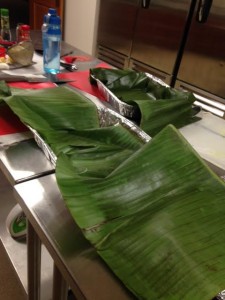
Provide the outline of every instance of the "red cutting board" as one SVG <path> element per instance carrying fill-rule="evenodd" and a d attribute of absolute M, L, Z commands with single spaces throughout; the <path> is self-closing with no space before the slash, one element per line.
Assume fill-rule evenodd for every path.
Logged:
<path fill-rule="evenodd" d="M 28 129 L 12 111 L 8 106 L 3 104 L 4 105 L 0 105 L 0 136 L 10 134 L 19 133 L 23 132 L 28 131 Z M 52 83 L 33 83 L 21 82 L 18 82 L 14 83 L 10 83 L 9 86 L 26 89 L 34 89 L 51 88 L 56 86 Z"/>
<path fill-rule="evenodd" d="M 28 129 L 11 110 L 6 104 L 0 106 L 0 135 L 5 135 L 15 133 L 23 132 L 28 131 Z"/>
<path fill-rule="evenodd" d="M 0 108 L 0 135 L 4 135 L 23 132 L 28 131 L 28 129 L 10 109 L 7 105 L 2 105 Z M 90 84 L 89 77 L 90 72 L 88 70 L 84 71 L 79 71 L 66 73 L 62 73 L 57 76 L 60 78 L 69 78 L 75 81 L 68 83 L 77 88 L 93 95 L 102 100 L 105 100 L 100 93 L 96 86 Z M 9 86 L 26 89 L 38 89 L 55 87 L 54 83 L 35 83 L 19 82 L 14 83 L 10 83 Z M 105 63 L 100 63 L 95 67 L 110 68 L 112 67 Z"/>
<path fill-rule="evenodd" d="M 98 89 L 97 86 L 91 84 L 89 80 L 90 72 L 89 70 L 84 70 L 86 71 L 78 71 L 67 73 L 61 73 L 57 76 L 60 78 L 65 79 L 70 79 L 74 80 L 74 81 L 67 83 L 70 85 L 83 91 L 95 96 L 101 100 L 103 100 L 104 102 L 105 99 L 101 94 Z M 95 68 L 112 68 L 109 64 L 102 62 L 95 66 Z"/>

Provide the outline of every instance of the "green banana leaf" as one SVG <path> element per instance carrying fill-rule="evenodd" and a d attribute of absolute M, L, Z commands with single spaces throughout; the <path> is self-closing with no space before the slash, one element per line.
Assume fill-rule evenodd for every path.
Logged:
<path fill-rule="evenodd" d="M 4 80 L 0 80 L 0 102 L 1 104 L 4 103 L 4 98 L 12 95 L 20 94 L 24 94 L 25 90 L 20 88 L 10 87 L 8 85 Z"/>
<path fill-rule="evenodd" d="M 128 131 L 127 129 L 120 125 L 118 125 L 105 128 L 101 128 L 86 130 L 75 130 L 66 133 L 64 132 L 51 132 L 51 141 L 55 141 L 50 146 L 56 155 L 58 156 L 63 153 L 70 157 L 71 163 L 81 176 L 95 176 L 101 178 L 106 176 L 128 157 L 143 145 L 143 142 L 137 137 Z"/>
<path fill-rule="evenodd" d="M 64 87 L 56 87 L 56 88 L 37 90 L 21 90 L 11 96 L 4 98 L 4 100 L 7 104 L 20 118 L 24 123 L 37 130 L 46 141 L 50 143 L 53 143 L 50 138 L 53 131 L 69 132 L 74 129 L 81 130 L 79 129 L 98 128 L 99 126 L 99 118 L 96 106 L 91 101 L 87 101 L 87 98 Z"/>
<path fill-rule="evenodd" d="M 90 80 L 92 84 L 95 84 L 95 80 L 91 77 L 98 79 L 119 99 L 124 102 L 134 106 L 139 113 L 135 114 L 134 121 L 147 133 L 151 136 L 153 136 L 163 129 L 167 124 L 172 124 L 178 128 L 198 120 L 200 119 L 195 116 L 199 109 L 193 108 L 193 104 L 196 99 L 192 93 L 181 91 L 164 86 L 151 79 L 144 73 L 131 70 L 103 69 L 105 68 L 95 68 L 90 70 Z"/>
<path fill-rule="evenodd" d="M 8 93 L 8 97 L 3 98 L 12 110 L 20 117 L 21 121 L 30 126 L 37 131 L 57 156 L 61 153 L 65 153 L 77 159 L 76 168 L 89 174 L 98 174 L 98 176 L 105 176 L 110 172 L 128 156 L 142 146 L 143 142 L 135 135 L 121 125 L 113 126 L 105 128 L 100 128 L 99 121 L 99 115 L 96 107 L 90 100 L 78 93 L 62 87 L 43 90 L 18 90 Z M 89 165 L 82 169 L 83 159 Z"/>
<path fill-rule="evenodd" d="M 132 71 L 128 70 L 112 69 L 96 68 L 92 68 L 94 69 L 90 69 L 90 74 L 104 83 L 109 89 L 122 90 L 125 88 L 128 89 L 144 89 L 148 83 L 148 79 L 146 75 L 143 73 L 139 73 Z M 90 80 L 92 84 L 95 84 L 95 80 L 91 77 L 90 76 Z"/>
<path fill-rule="evenodd" d="M 9 87 L 5 82 L 5 81 L 0 80 L 0 104 L 1 102 L 3 97 L 11 95 L 11 91 Z"/>
<path fill-rule="evenodd" d="M 54 88 L 39 90 L 28 90 L 23 93 L 17 94 L 7 98 L 6 103 L 12 108 L 16 114 L 21 115 L 25 112 L 29 112 L 25 116 L 23 121 L 31 126 L 34 125 L 38 131 L 40 127 L 40 130 L 43 126 L 47 129 L 59 130 L 64 129 L 70 130 L 75 128 L 80 129 L 90 128 L 99 126 L 99 121 L 96 107 L 82 95 L 63 87 L 58 87 Z M 88 118 L 82 117 L 84 112 L 88 114 Z"/>
<path fill-rule="evenodd" d="M 83 231 L 84 235 L 95 247 L 98 253 L 121 280 L 139 299 L 192 300 L 209 300 L 225 288 L 225 254 L 224 250 L 225 240 L 225 220 L 224 216 L 225 204 L 225 185 L 205 164 L 198 155 L 174 127 L 169 125 L 148 143 L 129 156 L 126 160 L 105 177 L 92 176 L 79 173 L 74 167 L 79 159 L 63 154 L 58 157 L 56 171 L 57 180 L 64 199 L 73 217 Z"/>

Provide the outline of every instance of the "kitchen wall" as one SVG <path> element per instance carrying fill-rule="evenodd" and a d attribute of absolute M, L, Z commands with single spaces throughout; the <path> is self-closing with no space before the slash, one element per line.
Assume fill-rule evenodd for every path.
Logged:
<path fill-rule="evenodd" d="M 91 55 L 95 55 L 96 47 L 96 41 L 98 20 L 98 16 L 99 10 L 100 0 L 65 0 L 65 5 L 64 36 L 64 40 L 70 44 Z"/>

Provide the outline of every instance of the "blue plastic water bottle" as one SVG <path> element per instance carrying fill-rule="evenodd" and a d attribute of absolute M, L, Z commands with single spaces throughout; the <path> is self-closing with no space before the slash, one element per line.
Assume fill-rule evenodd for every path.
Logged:
<path fill-rule="evenodd" d="M 59 73 L 60 69 L 60 62 L 61 40 L 61 20 L 59 16 L 51 14 L 49 14 L 44 17 L 44 24 L 42 28 L 43 48 L 43 53 L 44 69 L 45 73 L 50 73 L 54 74 Z"/>
<path fill-rule="evenodd" d="M 57 14 L 57 13 L 56 9 L 52 8 L 49 8 L 48 13 L 45 15 L 44 16 L 42 27 L 42 39 L 43 49 L 45 49 L 47 45 L 47 35 L 46 37 L 49 21 L 49 19 L 51 15 L 56 16 Z"/>

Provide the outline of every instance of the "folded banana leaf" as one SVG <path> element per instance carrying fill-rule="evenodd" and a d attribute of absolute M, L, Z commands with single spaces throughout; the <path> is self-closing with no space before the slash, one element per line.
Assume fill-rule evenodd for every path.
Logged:
<path fill-rule="evenodd" d="M 98 253 L 121 280 L 139 299 L 192 300 L 210 300 L 225 287 L 225 254 L 224 250 L 225 242 L 225 220 L 224 216 L 225 204 L 225 185 L 204 163 L 187 142 L 177 131 L 173 126 L 169 125 L 149 142 L 132 154 L 110 173 L 103 178 L 96 175 L 92 176 L 79 171 L 74 167 L 79 162 L 79 158 L 63 154 L 58 156 L 56 171 L 57 180 L 64 199 L 73 217 L 83 231 L 84 235 L 95 247 Z M 83 161 L 83 169 L 85 169 L 85 161 Z"/>
<path fill-rule="evenodd" d="M 102 82 L 110 89 L 116 90 L 131 89 L 145 89 L 148 82 L 149 81 L 147 76 L 143 73 L 138 73 L 134 71 L 128 70 L 113 69 L 97 68 L 92 68 L 94 69 L 90 69 L 90 74 L 101 81 Z M 90 76 L 90 80 L 92 84 L 95 84 L 95 80 L 91 77 Z"/>
<path fill-rule="evenodd" d="M 111 172 L 128 157 L 143 145 L 142 141 L 128 130 L 119 124 L 118 125 L 105 128 L 101 128 L 85 130 L 75 130 L 68 132 L 51 132 L 51 141 L 50 145 L 55 154 L 58 156 L 63 153 L 70 157 L 72 165 L 81 176 L 95 176 L 101 178 L 103 178 Z M 48 137 L 50 137 L 49 133 Z"/>
<path fill-rule="evenodd" d="M 58 87 L 49 89 L 25 91 L 23 94 L 15 95 L 7 99 L 7 104 L 19 115 L 30 110 L 30 117 L 27 113 L 26 121 L 32 126 L 34 122 L 40 129 L 45 125 L 49 130 L 49 128 L 57 130 L 65 129 L 69 130 L 74 128 L 78 129 L 82 129 L 95 127 L 99 127 L 99 121 L 96 107 L 82 95 L 63 87 Z M 89 115 L 87 119 L 84 115 L 84 112 Z M 38 118 L 40 122 L 36 122 Z"/>
<path fill-rule="evenodd" d="M 94 78 L 98 79 L 120 100 L 135 107 L 138 113 L 135 114 L 134 121 L 147 133 L 151 136 L 155 135 L 167 125 L 172 124 L 178 128 L 200 119 L 194 116 L 200 111 L 193 106 L 193 104 L 196 99 L 192 93 L 177 90 L 162 85 L 150 78 L 145 73 L 128 70 L 122 70 L 98 68 L 90 69 L 90 80 L 92 84 L 96 84 Z"/>
<path fill-rule="evenodd" d="M 76 92 L 64 87 L 59 87 L 55 88 L 42 90 L 22 90 L 18 89 L 11 91 L 10 89 L 3 95 L 8 95 L 8 97 L 2 97 L 16 115 L 18 115 L 22 122 L 36 130 L 39 134 L 50 147 L 57 157 L 60 153 L 65 153 L 79 159 L 75 166 L 84 173 L 97 174 L 100 176 L 105 176 L 132 153 L 141 147 L 144 143 L 135 134 L 121 125 L 113 126 L 104 128 L 100 128 L 99 115 L 96 106 L 87 98 Z M 84 171 L 81 167 L 84 159 L 86 164 L 88 158 L 88 169 L 86 165 Z M 3 90 L 6 91 L 7 87 L 3 85 Z"/>
<path fill-rule="evenodd" d="M 81 130 L 79 129 L 98 128 L 99 126 L 99 119 L 96 106 L 85 97 L 66 88 L 62 87 L 57 87 L 55 88 L 40 90 L 21 90 L 9 97 L 5 97 L 4 100 L 10 107 L 20 118 L 25 124 L 29 125 L 40 133 L 44 139 L 51 143 L 52 141 L 47 137 L 51 135 L 52 131 L 67 131 L 69 132 L 74 129 Z"/>

